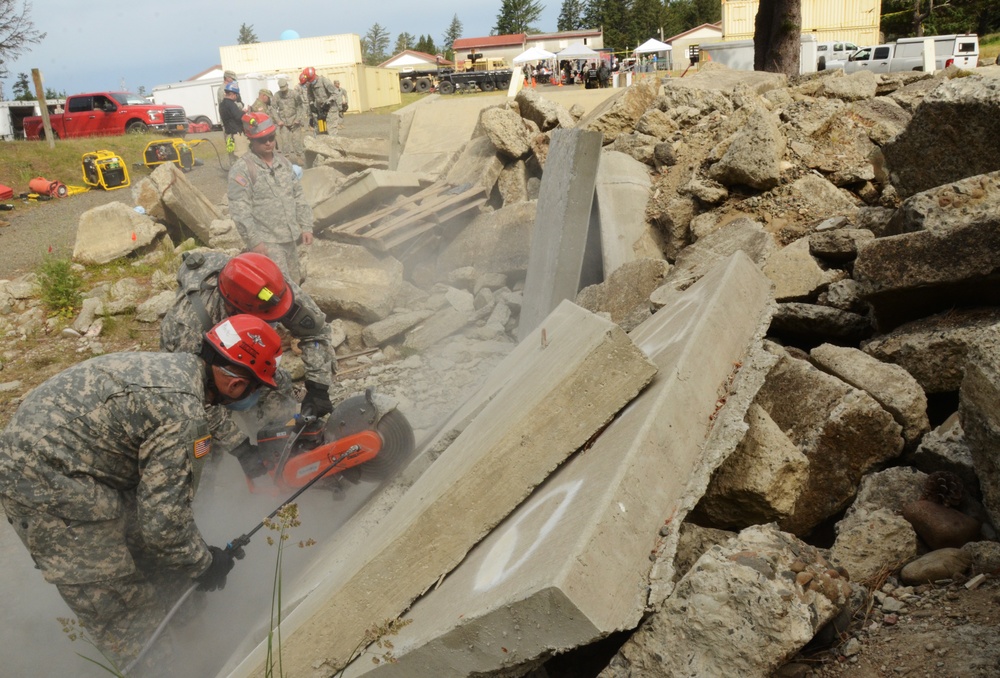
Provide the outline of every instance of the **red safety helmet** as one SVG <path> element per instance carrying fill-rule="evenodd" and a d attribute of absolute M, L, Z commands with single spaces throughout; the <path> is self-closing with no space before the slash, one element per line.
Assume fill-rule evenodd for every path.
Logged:
<path fill-rule="evenodd" d="M 216 325 L 205 334 L 205 339 L 223 359 L 234 365 L 241 366 L 251 370 L 256 379 L 272 388 L 277 387 L 274 377 L 282 354 L 281 340 L 276 331 L 262 319 L 248 314 L 241 314 L 229 317 Z"/>
<path fill-rule="evenodd" d="M 219 291 L 225 300 L 240 312 L 250 314 L 267 321 L 278 320 L 288 312 L 293 302 L 293 294 L 277 264 L 265 255 L 253 252 L 241 254 L 229 260 L 220 272 L 218 280 Z"/>
<path fill-rule="evenodd" d="M 300 84 L 304 84 L 314 82 L 316 79 L 316 72 L 314 67 L 307 67 L 300 73 L 299 80 Z"/>
<path fill-rule="evenodd" d="M 276 133 L 276 128 L 272 119 L 264 113 L 253 112 L 242 116 L 243 129 L 246 136 L 251 139 L 256 139 L 272 135 Z"/>

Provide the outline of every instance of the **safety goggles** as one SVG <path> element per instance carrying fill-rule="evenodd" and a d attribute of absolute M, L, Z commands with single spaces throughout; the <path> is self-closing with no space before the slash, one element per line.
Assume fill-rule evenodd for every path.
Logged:
<path fill-rule="evenodd" d="M 255 138 L 254 141 L 263 144 L 274 142 L 276 139 L 276 135 L 272 133 L 264 137 L 259 138 Z"/>
<path fill-rule="evenodd" d="M 244 374 L 237 373 L 223 365 L 218 365 L 221 372 L 227 376 L 234 379 L 242 379 L 250 381 L 244 393 L 249 393 L 258 389 L 262 385 L 258 380 L 251 376 Z"/>

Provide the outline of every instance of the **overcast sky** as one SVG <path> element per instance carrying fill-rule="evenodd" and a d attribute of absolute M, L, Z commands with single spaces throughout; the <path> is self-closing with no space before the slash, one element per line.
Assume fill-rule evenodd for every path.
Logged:
<path fill-rule="evenodd" d="M 151 91 L 154 86 L 187 79 L 220 62 L 219 46 L 236 44 L 241 23 L 251 24 L 260 41 L 278 40 L 283 30 L 295 30 L 302 38 L 354 32 L 362 37 L 377 22 L 390 33 L 390 51 L 399 33 L 406 31 L 417 37 L 429 33 L 438 46 L 456 13 L 463 26 L 463 38 L 488 35 L 501 5 L 501 0 L 371 0 L 346 2 L 334 0 L 247 0 L 219 3 L 208 0 L 189 0 L 114 2 L 82 2 L 78 0 L 33 0 L 31 15 L 36 28 L 48 35 L 17 61 L 7 64 L 9 75 L 3 83 L 3 98 L 11 99 L 11 88 L 18 73 L 41 68 L 45 86 L 68 94 L 120 89 L 124 80 L 125 89 L 135 91 L 140 85 Z M 562 0 L 540 0 L 545 7 L 536 27 L 543 32 L 554 32 Z"/>

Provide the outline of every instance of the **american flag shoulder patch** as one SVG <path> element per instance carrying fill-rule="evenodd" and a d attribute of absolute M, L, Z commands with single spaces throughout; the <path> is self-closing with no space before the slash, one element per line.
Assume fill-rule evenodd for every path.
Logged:
<path fill-rule="evenodd" d="M 248 184 L 247 178 L 241 175 L 237 175 L 232 178 L 242 186 L 246 187 Z"/>
<path fill-rule="evenodd" d="M 212 442 L 212 436 L 210 435 L 200 438 L 194 441 L 193 456 L 197 459 L 201 458 L 207 455 L 211 452 Z"/>

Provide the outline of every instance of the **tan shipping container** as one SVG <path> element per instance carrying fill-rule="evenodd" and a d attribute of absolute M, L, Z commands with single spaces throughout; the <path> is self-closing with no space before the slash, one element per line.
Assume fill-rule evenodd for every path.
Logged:
<path fill-rule="evenodd" d="M 849 41 L 861 46 L 879 44 L 880 0 L 802 0 L 802 32 L 815 34 L 818 41 Z M 753 39 L 754 25 L 759 3 L 755 0 L 722 0 L 722 17 L 723 41 Z"/>

